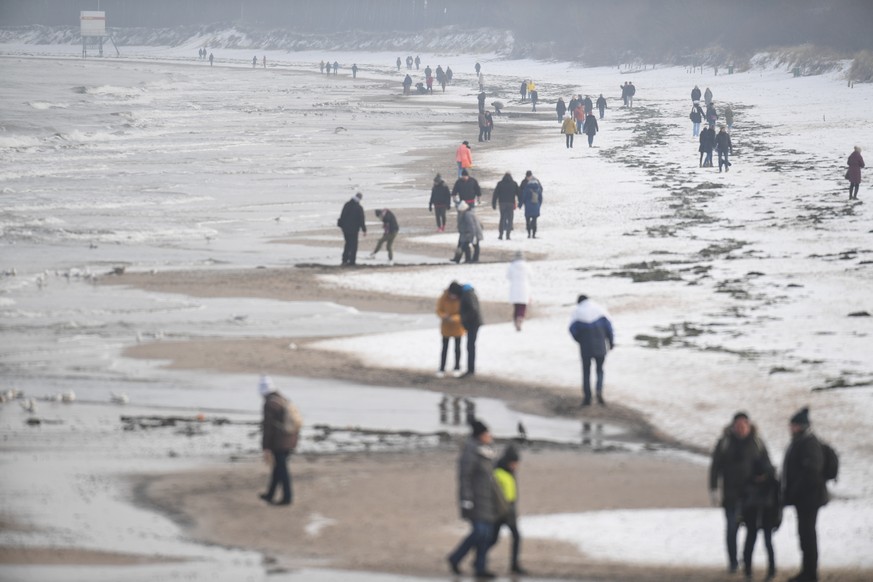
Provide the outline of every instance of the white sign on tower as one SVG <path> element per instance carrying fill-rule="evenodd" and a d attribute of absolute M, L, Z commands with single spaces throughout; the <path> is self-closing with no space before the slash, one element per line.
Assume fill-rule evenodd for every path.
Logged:
<path fill-rule="evenodd" d="M 80 11 L 81 37 L 101 37 L 106 36 L 106 15 L 105 11 Z"/>

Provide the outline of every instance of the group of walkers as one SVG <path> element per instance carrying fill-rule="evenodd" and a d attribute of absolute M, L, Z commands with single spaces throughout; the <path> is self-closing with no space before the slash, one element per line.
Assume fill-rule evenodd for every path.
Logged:
<path fill-rule="evenodd" d="M 589 147 L 593 147 L 594 137 L 600 129 L 597 119 L 593 112 L 596 103 L 600 119 L 604 118 L 607 102 L 602 93 L 594 103 L 588 94 L 584 98 L 580 95 L 573 95 L 567 104 L 561 96 L 556 105 L 556 112 L 558 121 L 561 125 L 561 133 L 565 135 L 566 148 L 573 148 L 575 134 L 586 134 Z"/>
<path fill-rule="evenodd" d="M 713 167 L 712 153 L 714 149 L 718 154 L 718 162 L 719 172 L 728 171 L 732 165 L 728 158 L 733 154 L 730 132 L 734 121 L 734 114 L 729 104 L 723 111 L 725 124 L 720 126 L 717 134 L 715 130 L 715 126 L 719 119 L 713 100 L 713 93 L 708 86 L 703 94 L 696 84 L 691 92 L 692 107 L 689 116 L 692 123 L 692 137 L 698 137 L 699 167 Z M 705 112 L 700 102 L 701 95 L 704 100 Z M 705 120 L 707 127 L 701 129 L 701 125 Z"/>
<path fill-rule="evenodd" d="M 636 92 L 636 88 L 632 82 L 626 82 L 620 86 L 621 92 L 621 97 L 623 102 L 623 106 L 631 108 L 633 107 L 633 100 Z"/>
<path fill-rule="evenodd" d="M 441 87 L 444 93 L 447 85 L 451 83 L 453 76 L 453 72 L 449 66 L 444 71 L 440 64 L 434 71 L 428 64 L 424 70 L 424 81 L 415 83 L 415 93 L 420 94 L 433 94 L 433 85 L 435 80 Z M 407 72 L 402 82 L 404 96 L 412 94 L 413 77 Z M 416 70 L 418 67 L 419 60 L 416 56 Z M 398 64 L 398 70 L 401 68 Z M 400 62 L 399 56 L 398 63 Z"/>
<path fill-rule="evenodd" d="M 339 63 L 335 60 L 332 64 L 328 61 L 326 62 L 322 60 L 319 64 L 320 72 L 326 74 L 331 74 L 331 70 L 335 76 L 338 74 L 339 67 Z"/>
<path fill-rule="evenodd" d="M 789 424 L 791 441 L 785 453 L 780 480 L 760 434 L 745 412 L 737 412 L 729 426 L 725 428 L 712 453 L 709 474 L 709 488 L 714 504 L 718 504 L 717 493 L 721 483 L 721 503 L 726 517 L 726 542 L 729 572 L 734 573 L 739 567 L 737 536 L 740 525 L 745 524 L 746 536 L 742 554 L 743 571 L 747 580 L 752 578 L 752 557 L 759 529 L 763 532 L 768 559 L 767 581 L 776 576 L 775 555 L 772 542 L 773 532 L 781 526 L 783 506 L 794 506 L 797 514 L 797 528 L 802 556 L 802 567 L 800 573 L 791 578 L 790 582 L 813 582 L 818 580 L 818 551 L 816 525 L 818 512 L 829 500 L 826 481 L 837 477 L 838 460 L 832 448 L 822 443 L 812 431 L 808 408 L 804 408 L 791 417 Z"/>

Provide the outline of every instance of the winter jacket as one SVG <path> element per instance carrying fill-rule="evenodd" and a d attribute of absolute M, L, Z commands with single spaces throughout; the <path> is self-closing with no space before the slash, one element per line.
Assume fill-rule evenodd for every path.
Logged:
<path fill-rule="evenodd" d="M 691 97 L 692 101 L 699 101 L 701 97 L 701 92 L 699 88 L 695 87 L 691 92 Z"/>
<path fill-rule="evenodd" d="M 699 133 L 699 152 L 709 153 L 713 150 L 715 143 L 715 134 L 714 129 L 706 127 Z"/>
<path fill-rule="evenodd" d="M 513 304 L 528 304 L 530 300 L 530 271 L 526 262 L 522 259 L 516 259 L 511 262 L 507 271 L 507 277 L 510 286 L 509 295 L 509 301 Z"/>
<path fill-rule="evenodd" d="M 818 508 L 826 504 L 829 499 L 823 474 L 824 458 L 822 447 L 820 442 L 810 429 L 806 430 L 793 436 L 785 455 L 782 478 L 785 505 L 808 509 Z"/>
<path fill-rule="evenodd" d="M 852 183 L 861 183 L 861 169 L 865 167 L 864 161 L 859 151 L 853 151 L 850 155 L 847 162 L 849 167 L 846 178 Z"/>
<path fill-rule="evenodd" d="M 441 180 L 439 183 L 434 185 L 432 189 L 429 205 L 429 211 L 435 206 L 440 207 L 447 207 L 451 205 L 451 193 L 445 181 Z"/>
<path fill-rule="evenodd" d="M 353 198 L 344 204 L 337 225 L 345 232 L 356 232 L 360 230 L 366 233 L 366 228 L 365 217 L 363 208 L 357 198 Z"/>
<path fill-rule="evenodd" d="M 456 151 L 456 162 L 460 162 L 463 169 L 472 167 L 472 154 L 470 149 L 467 145 L 461 144 Z"/>
<path fill-rule="evenodd" d="M 571 320 L 570 333 L 576 342 L 580 344 L 581 354 L 586 357 L 604 357 L 614 345 L 613 329 L 607 312 L 602 306 L 590 300 L 585 300 L 578 304 Z"/>
<path fill-rule="evenodd" d="M 441 321 L 441 325 L 440 329 L 442 337 L 459 337 L 464 335 L 465 331 L 460 319 L 460 298 L 455 297 L 446 289 L 437 302 L 436 307 L 436 313 Z"/>
<path fill-rule="evenodd" d="M 607 107 L 607 102 L 605 98 L 601 95 L 596 101 L 596 105 L 598 109 L 606 109 Z"/>
<path fill-rule="evenodd" d="M 484 112 L 478 114 L 478 124 L 480 128 L 485 128 L 487 125 L 487 119 L 484 113 Z"/>
<path fill-rule="evenodd" d="M 690 115 L 690 120 L 694 123 L 698 124 L 702 122 L 703 118 L 703 113 L 699 106 L 695 105 L 692 108 Z"/>
<path fill-rule="evenodd" d="M 564 134 L 575 134 L 576 130 L 576 123 L 572 118 L 568 117 L 563 120 L 561 131 Z"/>
<path fill-rule="evenodd" d="M 498 517 L 498 505 L 496 497 L 497 491 L 493 476 L 493 449 L 473 437 L 469 437 L 464 446 L 458 463 L 459 481 L 459 499 L 462 509 L 462 514 L 471 520 L 492 523 L 496 522 Z"/>
<path fill-rule="evenodd" d="M 584 109 L 581 104 L 577 104 L 573 111 L 574 118 L 578 121 L 584 121 L 585 115 Z"/>
<path fill-rule="evenodd" d="M 399 226 L 396 218 L 393 212 L 387 209 L 382 210 L 382 215 L 381 219 L 383 224 L 383 230 L 386 234 L 391 233 L 395 233 L 399 232 Z"/>
<path fill-rule="evenodd" d="M 599 128 L 596 118 L 592 115 L 588 115 L 583 125 L 582 132 L 589 136 L 594 135 L 598 132 Z"/>
<path fill-rule="evenodd" d="M 536 217 L 540 216 L 540 210 L 543 200 L 543 189 L 537 178 L 533 177 L 527 180 L 522 193 L 522 203 L 524 207 L 525 217 Z"/>
<path fill-rule="evenodd" d="M 458 212 L 458 221 L 459 243 L 471 243 L 482 240 L 484 236 L 481 223 L 477 217 L 474 209 L 472 208 L 467 210 Z"/>
<path fill-rule="evenodd" d="M 464 284 L 460 300 L 460 315 L 462 324 L 466 330 L 478 328 L 483 325 L 483 321 L 479 304 L 478 298 L 472 286 L 468 284 Z"/>
<path fill-rule="evenodd" d="M 457 179 L 450 195 L 455 196 L 469 204 L 474 203 L 481 197 L 481 190 L 477 180 L 469 175 L 466 180 L 462 178 Z"/>
<path fill-rule="evenodd" d="M 755 462 L 752 475 L 744 490 L 742 505 L 743 521 L 749 529 L 756 527 L 760 529 L 772 530 L 778 528 L 782 521 L 782 505 L 781 485 L 775 474 L 775 468 L 770 464 L 768 459 L 766 463 L 763 461 Z M 753 511 L 758 522 L 752 523 L 750 518 Z"/>
<path fill-rule="evenodd" d="M 585 97 L 582 102 L 584 110 L 586 114 L 590 114 L 593 110 L 593 103 L 590 97 Z"/>
<path fill-rule="evenodd" d="M 722 503 L 724 507 L 731 506 L 744 499 L 747 487 L 753 475 L 756 462 L 770 470 L 772 467 L 766 447 L 758 435 L 756 427 L 752 425 L 750 433 L 745 439 L 738 438 L 730 426 L 725 428 L 722 437 L 718 440 L 712 453 L 709 474 L 709 490 L 717 490 L 720 478 L 722 483 Z"/>
<path fill-rule="evenodd" d="M 496 209 L 498 203 L 503 204 L 512 204 L 514 205 L 519 194 L 519 187 L 516 183 L 510 176 L 504 175 L 504 176 L 494 189 L 492 200 L 492 208 Z"/>
<path fill-rule="evenodd" d="M 708 124 L 714 125 L 718 119 L 718 115 L 713 105 L 709 104 L 706 109 L 705 118 Z"/>
<path fill-rule="evenodd" d="M 704 99 L 706 104 L 708 105 L 711 103 L 713 95 L 710 89 L 708 88 L 707 88 L 704 94 Z"/>
<path fill-rule="evenodd" d="M 287 412 L 288 401 L 279 393 L 274 391 L 267 395 L 264 402 L 263 411 L 262 434 L 262 449 L 276 451 L 292 451 L 296 446 L 299 432 L 290 433 L 285 431 L 284 423 Z"/>
<path fill-rule="evenodd" d="M 726 153 L 728 152 L 732 152 L 732 146 L 730 136 L 726 131 L 719 131 L 715 138 L 716 149 L 717 151 Z"/>
<path fill-rule="evenodd" d="M 732 126 L 733 125 L 734 115 L 732 110 L 729 106 L 724 112 L 724 115 L 725 121 L 728 126 Z"/>
<path fill-rule="evenodd" d="M 556 111 L 559 118 L 563 118 L 563 117 L 567 110 L 567 108 L 563 100 L 564 99 L 559 99 L 556 106 Z"/>
<path fill-rule="evenodd" d="M 501 503 L 499 506 L 501 520 L 513 526 L 517 526 L 517 510 L 518 490 L 516 476 L 502 460 L 493 471 L 493 476 Z"/>
<path fill-rule="evenodd" d="M 575 110 L 578 105 L 579 105 L 579 101 L 574 96 L 569 102 L 567 109 L 567 111 L 571 112 L 571 114 L 576 111 Z"/>

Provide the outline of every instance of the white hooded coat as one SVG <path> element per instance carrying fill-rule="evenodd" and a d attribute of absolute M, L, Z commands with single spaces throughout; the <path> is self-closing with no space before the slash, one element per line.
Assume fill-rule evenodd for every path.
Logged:
<path fill-rule="evenodd" d="M 530 300 L 530 271 L 526 262 L 522 259 L 515 259 L 510 263 L 507 273 L 507 278 L 509 281 L 509 299 L 511 304 L 528 304 Z"/>

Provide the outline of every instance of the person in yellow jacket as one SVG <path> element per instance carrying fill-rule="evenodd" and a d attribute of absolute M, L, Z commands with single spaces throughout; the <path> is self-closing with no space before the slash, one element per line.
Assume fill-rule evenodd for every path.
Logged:
<path fill-rule="evenodd" d="M 576 132 L 576 124 L 573 118 L 568 114 L 564 118 L 561 131 L 566 137 L 566 148 L 573 148 L 574 136 Z"/>
<path fill-rule="evenodd" d="M 520 565 L 519 561 L 520 541 L 520 535 L 517 523 L 517 509 L 518 491 L 516 475 L 520 459 L 519 452 L 512 444 L 508 445 L 493 471 L 494 479 L 503 498 L 507 510 L 495 525 L 492 546 L 497 542 L 502 525 L 507 525 L 512 535 L 511 572 L 515 574 L 523 575 L 527 573 Z"/>
<path fill-rule="evenodd" d="M 450 339 L 454 337 L 454 354 L 455 358 L 454 373 L 456 377 L 460 375 L 461 338 L 466 332 L 461 322 L 460 313 L 460 297 L 454 294 L 447 288 L 437 302 L 436 313 L 441 322 L 442 345 L 440 367 L 436 375 L 440 378 L 444 377 L 449 343 Z"/>

